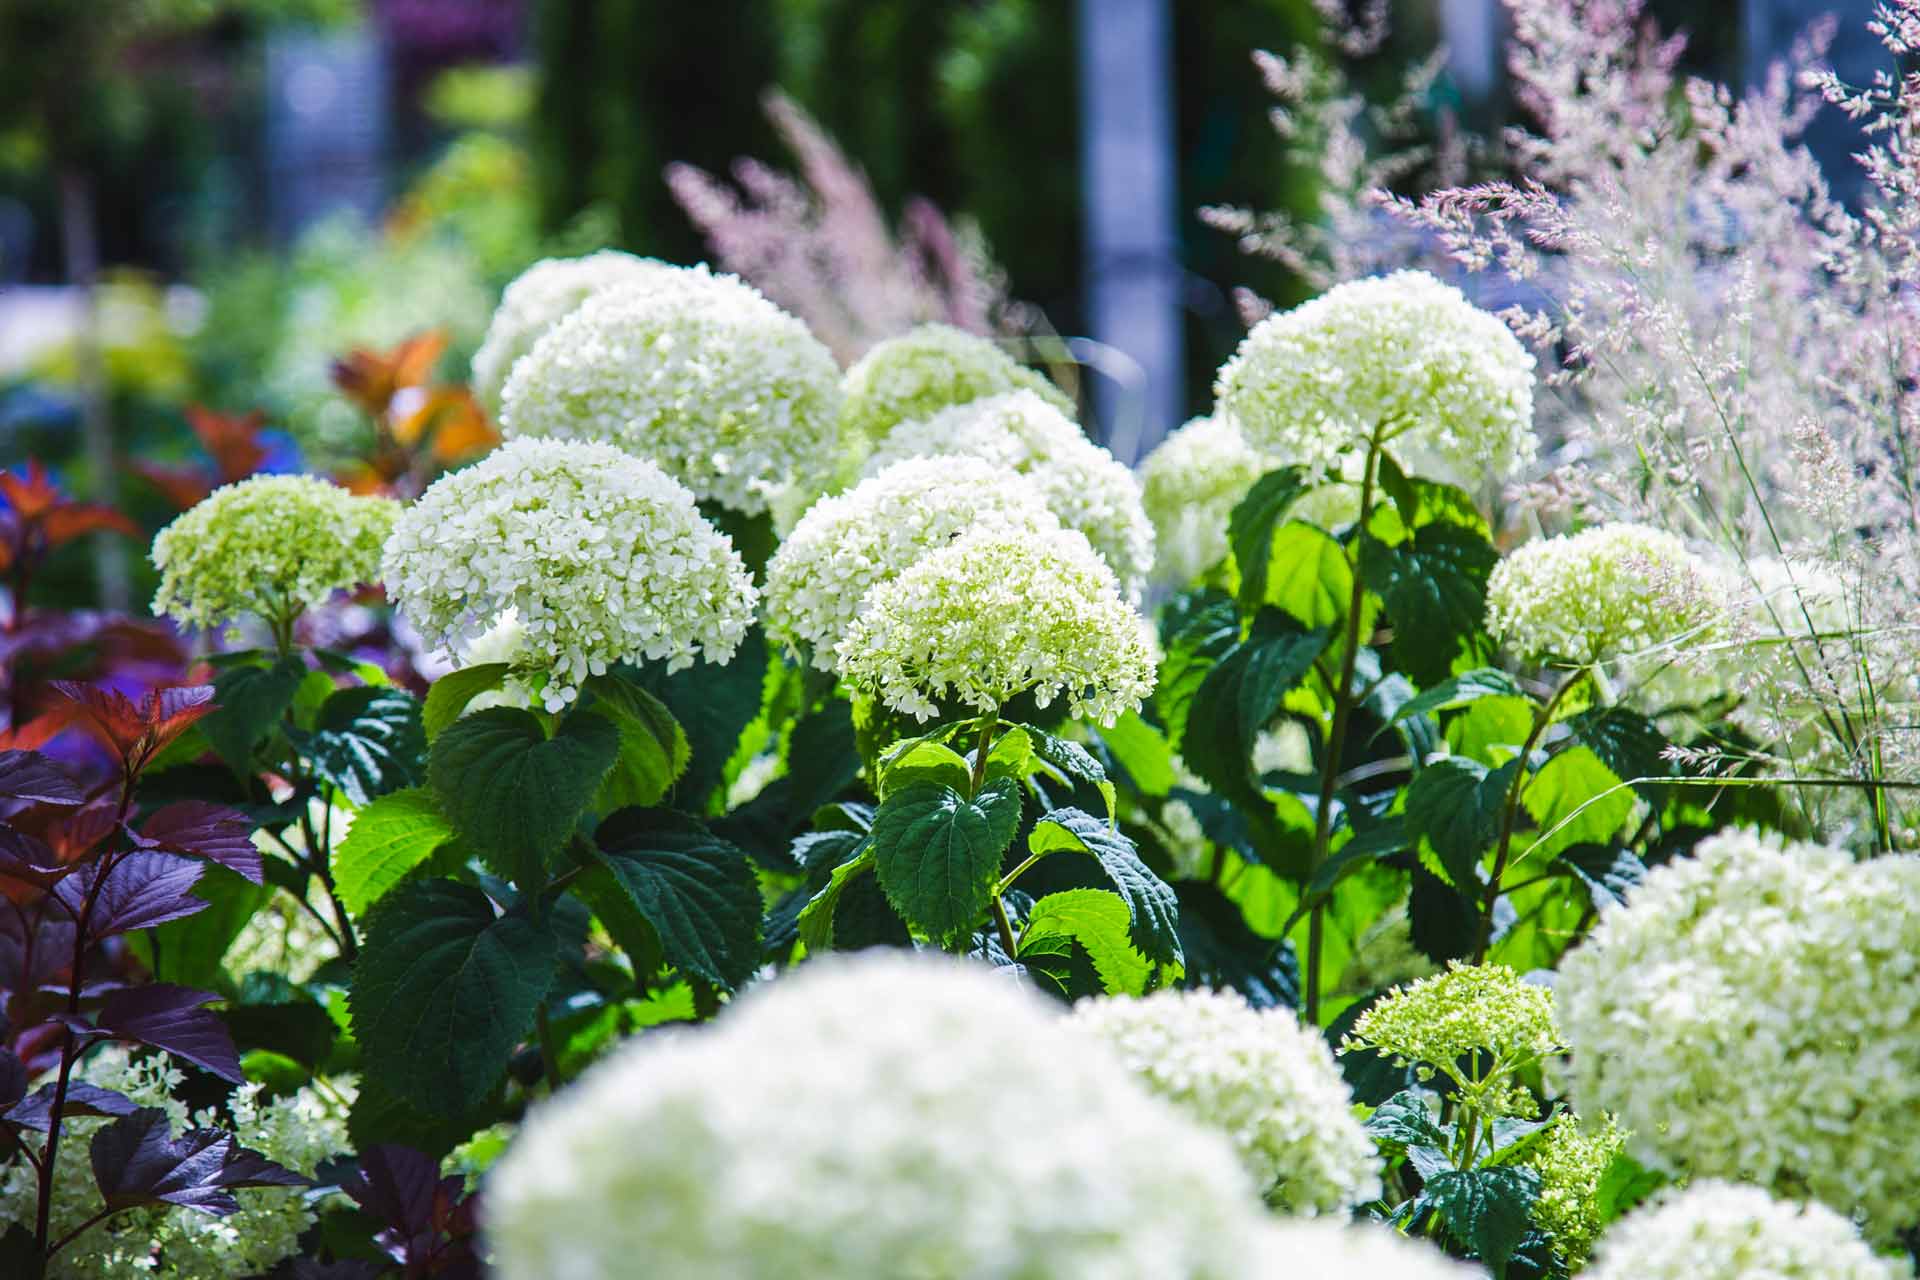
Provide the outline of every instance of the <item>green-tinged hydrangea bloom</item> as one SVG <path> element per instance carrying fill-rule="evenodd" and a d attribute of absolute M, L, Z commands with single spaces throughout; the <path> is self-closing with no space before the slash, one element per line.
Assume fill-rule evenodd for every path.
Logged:
<path fill-rule="evenodd" d="M 845 395 L 843 422 L 850 439 L 876 443 L 901 422 L 923 419 L 942 409 L 1019 390 L 1030 390 L 1070 417 L 1076 412 L 1072 401 L 1044 376 L 1018 363 L 993 341 L 949 326 L 930 323 L 875 345 L 845 373 L 842 384 Z"/>
<path fill-rule="evenodd" d="M 700 1029 L 639 1039 L 531 1113 L 488 1181 L 487 1227 L 499 1275 L 593 1280 L 632 1276 L 640 1259 L 649 1273 L 678 1280 L 897 1280 L 1239 1280 L 1266 1221 L 1229 1144 L 1144 1092 L 1114 1060 L 1077 1042 L 1041 997 L 979 964 L 879 950 L 818 959 L 745 995 Z"/>
<path fill-rule="evenodd" d="M 1371 1006 L 1356 1022 L 1341 1052 L 1369 1050 L 1403 1064 L 1417 1064 L 1422 1079 L 1430 1079 L 1436 1071 L 1454 1079 L 1481 1110 L 1494 1114 L 1532 1116 L 1536 1109 L 1529 1093 L 1506 1077 L 1558 1051 L 1562 1043 L 1556 1024 L 1553 992 L 1525 981 L 1506 965 L 1466 965 L 1454 960 L 1445 972 L 1401 986 Z M 1477 1058 L 1464 1077 L 1456 1062 L 1472 1052 Z"/>
<path fill-rule="evenodd" d="M 307 476 L 259 475 L 218 489 L 160 531 L 152 546 L 152 559 L 162 578 L 151 608 L 188 626 L 208 628 L 251 614 L 281 624 L 326 601 L 335 591 L 378 580 L 381 549 L 395 523 L 399 505 L 388 499 L 356 496 L 326 481 Z"/>
<path fill-rule="evenodd" d="M 666 276 L 602 288 L 551 326 L 513 366 L 502 393 L 501 424 L 508 438 L 537 437 L 613 444 L 653 461 L 700 497 L 754 516 L 790 487 L 817 492 L 836 464 L 840 373 L 830 353 L 803 324 L 738 279 L 697 268 L 673 268 Z"/>
<path fill-rule="evenodd" d="M 1155 530 L 1155 578 L 1172 586 L 1190 583 L 1221 563 L 1228 551 L 1227 529 L 1231 513 L 1259 477 L 1279 464 L 1250 448 L 1240 430 L 1222 417 L 1197 417 L 1168 435 L 1142 462 L 1138 471 L 1144 508 Z"/>
<path fill-rule="evenodd" d="M 510 442 L 476 465 L 440 478 L 402 515 L 386 547 L 382 570 L 389 590 L 412 625 L 431 642 L 458 651 L 514 609 L 527 662 L 548 674 L 543 699 L 551 711 L 570 703 L 583 680 L 621 661 L 665 661 L 672 670 L 690 665 L 697 655 L 714 662 L 728 662 L 751 620 L 757 593 L 731 541 L 701 517 L 691 493 L 651 463 L 606 445 L 522 439 Z"/>
<path fill-rule="evenodd" d="M 1322 1035 L 1302 1027 L 1292 1010 L 1254 1010 L 1235 992 L 1161 991 L 1145 998 L 1103 998 L 1081 1001 L 1068 1024 L 1114 1052 L 1145 1086 L 1195 1120 L 1228 1135 L 1254 1179 L 1274 1203 L 1303 1216 L 1344 1212 L 1380 1195 L 1380 1156 L 1352 1109 L 1352 1096 Z"/>
<path fill-rule="evenodd" d="M 1135 611 L 1122 597 L 1112 571 L 1078 532 L 1064 529 L 1049 533 L 1016 535 L 988 529 L 964 537 L 869 592 L 866 609 L 836 648 L 837 670 L 852 686 L 875 695 L 894 710 L 925 721 L 937 714 L 936 700 L 951 698 L 983 712 L 993 712 L 1029 691 L 1043 708 L 1064 694 L 1074 716 L 1088 716 L 1108 725 L 1151 693 L 1156 672 Z"/>
<path fill-rule="evenodd" d="M 553 325 L 594 294 L 609 286 L 630 284 L 643 289 L 651 282 L 669 282 L 680 268 L 619 251 L 607 250 L 576 258 L 551 258 L 536 262 L 507 286 L 472 362 L 472 388 L 489 410 L 498 415 L 501 395 L 513 365 Z"/>
<path fill-rule="evenodd" d="M 961 534 L 988 526 L 1036 534 L 1061 527 L 1038 489 L 1020 475 L 977 458 L 940 457 L 905 460 L 891 465 L 845 494 L 823 499 L 808 510 L 768 563 L 765 593 L 769 634 L 798 650 L 804 648 L 817 668 L 832 671 L 835 647 L 861 611 L 870 589 L 893 578 Z"/>
<path fill-rule="evenodd" d="M 1920 916 L 1920 859 L 1908 854 L 1857 864 L 1842 850 L 1749 831 L 1727 831 L 1701 841 L 1692 854 L 1652 870 L 1562 963 L 1557 989 L 1574 1065 L 1572 1093 L 1581 1112 L 1610 1111 L 1629 1132 L 1628 1150 L 1643 1164 L 1679 1177 L 1720 1177 L 1758 1184 L 1789 1198 L 1817 1198 L 1843 1214 L 1864 1216 L 1868 1233 L 1879 1239 L 1920 1219 Z"/>
<path fill-rule="evenodd" d="M 977 457 L 1024 475 L 1037 486 L 1062 524 L 1082 532 L 1113 568 L 1128 595 L 1137 598 L 1154 561 L 1154 532 L 1143 506 L 1140 487 L 1132 472 L 1085 436 L 1078 425 L 1040 397 L 1025 391 L 979 400 L 895 427 L 866 463 L 869 476 L 904 458 L 948 455 Z"/>
<path fill-rule="evenodd" d="M 1541 1186 L 1531 1211 L 1535 1224 L 1551 1238 L 1555 1252 L 1573 1267 L 1584 1262 L 1601 1227 L 1598 1202 L 1599 1181 L 1624 1144 L 1625 1136 L 1611 1116 L 1598 1126 L 1584 1126 L 1569 1113 L 1550 1121 L 1547 1131 L 1521 1162 L 1541 1175 Z"/>
<path fill-rule="evenodd" d="M 1875 1255 L 1850 1222 L 1821 1205 L 1783 1202 L 1757 1188 L 1703 1180 L 1635 1211 L 1610 1228 L 1600 1241 L 1594 1262 L 1580 1274 L 1588 1280 L 1904 1280 L 1913 1274 L 1909 1265 Z"/>
<path fill-rule="evenodd" d="M 1726 616 L 1724 593 L 1719 577 L 1673 535 L 1641 524 L 1612 523 L 1570 535 L 1537 540 L 1521 546 L 1496 565 L 1488 581 L 1487 627 L 1509 651 L 1524 660 L 1592 664 L 1705 635 Z"/>
<path fill-rule="evenodd" d="M 1324 1219 L 1314 1221 L 1277 1219 L 1246 1254 L 1238 1280 L 1485 1280 L 1485 1271 L 1453 1260 L 1431 1244 L 1410 1239 L 1384 1227 L 1371 1224 L 1338 1225 Z"/>
<path fill-rule="evenodd" d="M 1514 473 L 1533 460 L 1537 447 L 1532 427 L 1534 360 L 1498 318 L 1473 306 L 1459 291 L 1422 272 L 1406 271 L 1339 285 L 1312 301 L 1261 321 L 1220 371 L 1215 388 L 1218 412 L 1237 422 L 1254 450 L 1334 471 L 1344 455 L 1365 454 L 1376 437 L 1407 474 L 1469 485 Z"/>

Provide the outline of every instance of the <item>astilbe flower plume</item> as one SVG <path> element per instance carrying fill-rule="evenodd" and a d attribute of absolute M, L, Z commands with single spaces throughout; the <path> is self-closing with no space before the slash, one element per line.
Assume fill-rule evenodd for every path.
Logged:
<path fill-rule="evenodd" d="M 806 326 L 735 277 L 711 274 L 703 268 L 675 268 L 640 285 L 631 281 L 603 288 L 552 325 L 513 366 L 502 394 L 501 421 L 507 437 L 577 440 L 616 445 L 653 461 L 696 494 L 750 516 L 762 513 L 786 490 L 818 491 L 836 463 L 840 399 L 838 366 Z"/>
<path fill-rule="evenodd" d="M 1906 854 L 1859 864 L 1833 846 L 1785 843 L 1777 836 L 1736 829 L 1704 839 L 1695 851 L 1651 871 L 1562 963 L 1556 989 L 1573 1061 L 1572 1095 L 1582 1113 L 1610 1112 L 1630 1134 L 1628 1149 L 1642 1164 L 1679 1176 L 1731 1178 L 1756 1183 L 1789 1198 L 1814 1197 L 1843 1214 L 1863 1215 L 1870 1234 L 1880 1238 L 1914 1223 L 1920 1191 L 1920 1006 L 1913 992 L 1920 969 L 1920 858 Z"/>
<path fill-rule="evenodd" d="M 836 670 L 854 687 L 874 695 L 892 709 L 925 721 L 939 713 L 938 699 L 951 699 L 982 712 L 995 712 L 1026 692 L 1043 708 L 1064 695 L 1071 713 L 1110 725 L 1123 712 L 1137 708 L 1155 685 L 1155 664 L 1137 613 L 1122 597 L 1112 571 L 1081 534 L 1069 528 L 1035 535 L 987 529 L 960 538 L 869 593 L 865 609 L 836 648 Z"/>
<path fill-rule="evenodd" d="M 571 702 L 583 680 L 620 661 L 663 661 L 672 669 L 690 665 L 697 655 L 714 662 L 728 662 L 751 621 L 757 594 L 737 552 L 699 513 L 691 493 L 653 464 L 602 444 L 521 439 L 510 442 L 473 467 L 441 477 L 402 515 L 385 550 L 383 574 L 390 593 L 412 625 L 434 642 L 456 650 L 489 628 L 508 609 L 517 611 L 526 663 L 547 676 L 543 699 L 551 711 Z"/>
<path fill-rule="evenodd" d="M 945 455 L 978 457 L 1025 476 L 1038 488 L 1061 523 L 1084 534 L 1115 571 L 1129 596 L 1137 597 L 1154 562 L 1154 530 L 1144 508 L 1140 486 L 1132 471 L 1090 440 L 1074 422 L 1043 397 L 1030 391 L 1018 391 L 961 404 L 894 427 L 866 462 L 869 476 L 903 458 Z"/>
<path fill-rule="evenodd" d="M 221 487 L 159 532 L 154 541 L 151 558 L 162 577 L 152 605 L 155 615 L 168 615 L 186 625 L 209 628 L 252 613 L 274 624 L 289 623 L 297 614 L 326 602 L 336 591 L 378 579 L 381 549 L 397 517 L 399 505 L 385 498 L 357 496 L 329 482 L 308 476 L 265 475 Z"/>
<path fill-rule="evenodd" d="M 1773 1199 L 1763 1189 L 1704 1179 L 1629 1214 L 1602 1236 L 1594 1262 L 1580 1274 L 1593 1280 L 1747 1280 L 1764 1275 L 1769 1280 L 1906 1280 L 1912 1269 L 1875 1253 L 1846 1219 L 1819 1204 L 1796 1204 Z"/>
<path fill-rule="evenodd" d="M 1119 1065 L 1074 1040 L 1040 999 L 982 967 L 945 959 L 877 952 L 813 961 L 738 1000 L 707 1028 L 640 1040 L 534 1111 L 489 1180 L 488 1230 L 502 1274 L 600 1280 L 629 1275 L 637 1258 L 659 1273 L 692 1280 L 778 1280 L 799 1275 L 861 1280 L 911 1276 L 1004 1280 L 1233 1280 L 1263 1218 L 1252 1190 L 1224 1138 L 1190 1124 L 1139 1088 Z"/>
<path fill-rule="evenodd" d="M 877 443 L 902 422 L 928 418 L 942 409 L 1020 390 L 1031 391 L 1071 418 L 1075 411 L 1073 403 L 1046 377 L 1018 363 L 994 342 L 946 325 L 928 324 L 876 345 L 847 370 L 842 382 L 845 398 L 843 425 L 849 440 Z"/>
<path fill-rule="evenodd" d="M 1302 1027 L 1291 1009 L 1254 1010 L 1236 992 L 1161 991 L 1145 998 L 1098 998 L 1078 1003 L 1068 1024 L 1114 1054 L 1153 1093 L 1168 1100 L 1193 1120 L 1225 1133 L 1270 1201 L 1300 1215 L 1339 1214 L 1380 1195 L 1380 1157 L 1352 1110 L 1352 1096 L 1323 1037 Z"/>
<path fill-rule="evenodd" d="M 944 457 L 907 459 L 888 466 L 847 493 L 820 500 L 807 511 L 767 564 L 765 595 L 769 634 L 793 647 L 804 646 L 816 668 L 832 671 L 835 647 L 861 611 L 869 592 L 966 532 L 988 527 L 1038 534 L 1061 527 L 1037 487 L 1014 472 L 981 459 Z"/>

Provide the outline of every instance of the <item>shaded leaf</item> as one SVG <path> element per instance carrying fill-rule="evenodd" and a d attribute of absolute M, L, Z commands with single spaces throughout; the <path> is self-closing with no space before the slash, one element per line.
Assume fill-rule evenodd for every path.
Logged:
<path fill-rule="evenodd" d="M 1275 530 L 1295 500 L 1310 487 L 1301 468 L 1287 467 L 1263 475 L 1236 506 L 1229 516 L 1228 541 L 1240 576 L 1240 599 L 1250 610 L 1266 597 Z"/>
<path fill-rule="evenodd" d="M 1498 836 L 1508 793 L 1521 762 L 1513 759 L 1492 771 L 1477 762 L 1459 757 L 1447 757 L 1431 762 L 1415 774 L 1405 793 L 1405 819 L 1409 831 L 1429 841 L 1455 885 L 1469 890 L 1478 886 L 1480 857 Z"/>
<path fill-rule="evenodd" d="M 1395 631 L 1394 656 L 1397 665 L 1424 685 L 1446 678 L 1458 653 L 1472 648 L 1471 640 L 1483 630 L 1488 577 L 1499 556 L 1493 545 L 1480 533 L 1455 524 L 1435 523 L 1417 529 L 1410 540 L 1390 546 L 1366 534 L 1360 538 L 1359 565 L 1367 586 L 1381 597 L 1385 612 Z"/>
<path fill-rule="evenodd" d="M 971 800 L 949 786 L 926 784 L 910 786 L 890 797 L 876 813 L 871 838 L 880 885 L 895 910 L 910 923 L 946 946 L 967 934 L 984 914 L 1004 855 L 1018 827 L 1022 808 L 1017 784 L 1009 778 L 989 783 Z"/>
<path fill-rule="evenodd" d="M 1496 668 L 1483 668 L 1464 672 L 1433 685 L 1400 705 L 1391 715 L 1389 723 L 1395 724 L 1411 716 L 1454 709 L 1485 697 L 1525 697 L 1525 692 L 1509 674 Z"/>
<path fill-rule="evenodd" d="M 262 857 L 252 838 L 256 825 L 247 815 L 223 805 L 191 800 L 167 805 L 143 823 L 134 838 L 139 847 L 204 858 L 221 865 L 259 886 L 264 883 Z"/>
<path fill-rule="evenodd" d="M 138 851 L 113 859 L 102 859 L 61 880 L 52 891 L 75 920 L 79 919 L 90 891 L 94 899 L 87 925 L 89 937 L 96 939 L 141 928 L 148 928 L 202 911 L 207 904 L 189 892 L 202 877 L 203 864 L 175 855 L 151 851 Z"/>
<path fill-rule="evenodd" d="M 625 809 L 604 820 L 597 831 L 599 889 L 588 897 L 598 910 L 616 891 L 653 931 L 664 959 L 678 969 L 729 991 L 747 978 L 758 963 L 762 903 L 754 870 L 746 854 L 695 820 L 666 810 Z"/>
<path fill-rule="evenodd" d="M 599 716 L 575 713 L 566 718 L 550 741 L 540 721 L 526 710 L 491 707 L 457 721 L 440 735 L 432 749 L 428 772 L 444 813 L 467 842 L 492 857 L 488 861 L 503 875 L 529 884 L 537 880 L 542 861 L 566 841 L 619 752 L 619 733 L 609 721 Z"/>
<path fill-rule="evenodd" d="M 419 782 L 420 762 L 426 747 L 420 703 L 404 690 L 389 687 L 363 686 L 339 690 L 326 700 L 311 734 L 297 734 L 297 741 L 316 775 L 340 789 L 355 806 L 365 805 L 378 796 Z"/>
<path fill-rule="evenodd" d="M 310 1181 L 238 1145 L 232 1135 L 213 1129 L 190 1129 L 174 1140 L 165 1111 L 157 1108 L 142 1108 L 107 1125 L 92 1138 L 90 1153 L 95 1180 L 106 1205 L 117 1210 L 161 1201 L 221 1217 L 239 1210 L 231 1191 L 243 1187 L 305 1187 Z"/>
<path fill-rule="evenodd" d="M 1037 855 L 1061 850 L 1093 855 L 1129 912 L 1131 942 L 1146 957 L 1162 964 L 1181 965 L 1184 959 L 1178 930 L 1179 904 L 1174 891 L 1145 865 L 1132 841 L 1096 817 L 1076 809 L 1057 809 L 1040 818 L 1029 838 L 1029 850 Z"/>
<path fill-rule="evenodd" d="M 219 997 L 213 993 L 161 983 L 115 990 L 107 995 L 98 1017 L 98 1027 L 119 1039 L 130 1040 L 160 1048 L 233 1083 L 244 1083 L 244 1077 L 230 1033 L 217 1015 L 201 1007 Z"/>
<path fill-rule="evenodd" d="M 1500 1268 L 1510 1259 L 1531 1225 L 1531 1210 L 1540 1188 L 1540 1174 L 1533 1169 L 1501 1166 L 1462 1171 L 1445 1169 L 1428 1178 L 1421 1198 L 1440 1213 L 1452 1235 L 1476 1254 L 1483 1261 Z"/>
<path fill-rule="evenodd" d="M 337 898 L 356 916 L 366 913 L 379 899 L 429 858 L 455 834 L 430 790 L 411 788 L 384 795 L 357 813 L 350 831 L 332 850 L 332 868 Z"/>
<path fill-rule="evenodd" d="M 16 800 L 60 806 L 77 806 L 85 802 L 86 796 L 77 783 L 52 759 L 36 751 L 10 750 L 0 751 L 0 800 Z"/>
<path fill-rule="evenodd" d="M 228 668 L 215 676 L 213 696 L 219 707 L 198 726 L 215 752 L 236 774 L 251 775 L 255 749 L 279 725 L 307 672 L 304 662 L 290 655 L 268 666 L 242 665 Z"/>

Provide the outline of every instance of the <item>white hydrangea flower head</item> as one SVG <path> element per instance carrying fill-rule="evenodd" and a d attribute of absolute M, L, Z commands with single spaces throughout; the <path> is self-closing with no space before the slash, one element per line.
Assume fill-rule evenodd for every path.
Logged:
<path fill-rule="evenodd" d="M 1849 1221 L 1822 1205 L 1781 1202 L 1757 1188 L 1704 1179 L 1628 1214 L 1602 1236 L 1594 1262 L 1580 1274 L 1588 1280 L 1813 1280 L 1907 1280 L 1913 1271 L 1895 1260 L 1877 1256 Z"/>
<path fill-rule="evenodd" d="M 501 395 L 513 365 L 553 325 L 594 294 L 613 285 L 630 285 L 643 289 L 652 283 L 668 283 L 680 270 L 677 266 L 615 250 L 605 250 L 574 258 L 549 258 L 536 262 L 507 285 L 472 362 L 472 390 L 490 412 L 498 416 Z"/>
<path fill-rule="evenodd" d="M 860 612 L 869 592 L 966 532 L 992 527 L 1012 532 L 1041 533 L 1061 527 L 1038 488 L 1020 475 L 976 457 L 909 458 L 887 467 L 845 494 L 819 500 L 801 519 L 768 562 L 765 591 L 769 633 L 793 649 L 810 651 L 812 664 L 822 670 L 834 670 L 834 648 Z"/>
<path fill-rule="evenodd" d="M 550 327 L 512 367 L 502 393 L 501 426 L 507 438 L 545 438 L 614 444 L 656 463 L 700 497 L 750 515 L 760 514 L 789 486 L 817 489 L 836 464 L 840 373 L 828 349 L 799 321 L 734 276 L 710 274 L 705 268 L 669 268 L 670 277 L 615 284 L 596 292 Z"/>
<path fill-rule="evenodd" d="M 210 628 L 251 613 L 269 621 L 286 621 L 327 601 L 336 591 L 378 580 L 381 550 L 395 522 L 400 506 L 388 498 L 358 496 L 325 480 L 301 475 L 258 475 L 217 489 L 160 531 L 152 545 L 152 562 L 162 576 L 151 609 L 191 627 Z"/>
<path fill-rule="evenodd" d="M 1218 411 L 1236 421 L 1255 450 L 1315 467 L 1334 468 L 1344 455 L 1365 454 L 1375 435 L 1406 474 L 1470 485 L 1513 475 L 1535 458 L 1533 418 L 1534 359 L 1498 318 L 1472 305 L 1460 291 L 1421 271 L 1403 271 L 1339 285 L 1317 298 L 1259 322 L 1218 374 L 1215 390 Z"/>
<path fill-rule="evenodd" d="M 1246 1252 L 1239 1280 L 1484 1280 L 1485 1271 L 1455 1261 L 1430 1244 L 1408 1238 L 1382 1226 L 1370 1224 L 1339 1224 L 1326 1220 L 1289 1219 L 1269 1223 L 1257 1244 Z"/>
<path fill-rule="evenodd" d="M 1227 533 L 1230 515 L 1258 478 L 1278 464 L 1251 448 L 1238 428 L 1218 415 L 1195 418 L 1168 435 L 1141 463 L 1138 472 L 1144 508 L 1155 530 L 1155 579 L 1174 585 L 1191 583 L 1221 563 L 1228 551 Z"/>
<path fill-rule="evenodd" d="M 1647 651 L 1662 645 L 1707 639 L 1726 618 L 1726 596 L 1722 577 L 1671 533 L 1638 524 L 1610 523 L 1577 533 L 1530 541 L 1504 557 L 1489 576 L 1486 623 L 1507 650 L 1524 660 L 1592 664 Z"/>
<path fill-rule="evenodd" d="M 442 647 L 458 651 L 510 609 L 516 610 L 526 661 L 548 675 L 542 696 L 550 711 L 570 703 L 584 680 L 621 661 L 665 661 L 672 670 L 690 665 L 697 655 L 715 663 L 729 661 L 752 619 L 757 593 L 732 542 L 701 517 L 691 493 L 653 464 L 603 444 L 522 439 L 509 442 L 475 465 L 441 477 L 403 514 L 387 544 L 382 569 L 389 591 L 413 627 Z"/>
<path fill-rule="evenodd" d="M 1156 670 L 1133 607 L 1122 598 L 1113 572 L 1081 534 L 1068 528 L 1034 535 L 988 529 L 964 536 L 868 593 L 865 610 L 836 647 L 836 668 L 845 680 L 899 712 L 924 721 L 938 714 L 937 699 L 951 698 L 982 712 L 995 711 L 1030 690 L 1042 708 L 1064 694 L 1072 715 L 1111 725 L 1123 711 L 1135 709 L 1154 687 Z"/>
<path fill-rule="evenodd" d="M 1040 490 L 1062 525 L 1082 532 L 1116 572 L 1129 596 L 1136 598 L 1153 566 L 1155 536 L 1134 473 L 1085 436 L 1077 424 L 1041 397 L 1025 390 L 978 400 L 899 425 L 880 443 L 865 466 L 869 476 L 904 458 L 946 455 L 978 457 L 1028 477 Z"/>
<path fill-rule="evenodd" d="M 1045 376 L 1022 365 L 989 339 L 944 324 L 926 324 L 877 344 L 848 369 L 842 382 L 845 395 L 843 421 L 850 439 L 876 444 L 900 423 L 929 417 L 942 409 L 1019 390 L 1031 391 L 1071 418 L 1076 412 L 1073 402 Z"/>
<path fill-rule="evenodd" d="M 986 967 L 932 956 L 875 951 L 814 961 L 747 994 L 704 1028 L 642 1037 L 531 1114 L 489 1181 L 488 1229 L 500 1275 L 610 1280 L 644 1270 L 679 1280 L 783 1280 L 800 1275 L 852 1280 L 1229 1280 L 1263 1213 L 1228 1144 L 1142 1091 L 1108 1055 L 1086 1052 L 1042 999 Z"/>
<path fill-rule="evenodd" d="M 1817 1198 L 1842 1214 L 1861 1215 L 1877 1239 L 1920 1218 L 1920 926 L 1920 858 L 1904 854 L 1858 864 L 1837 847 L 1785 843 L 1776 835 L 1734 829 L 1702 840 L 1692 854 L 1655 869 L 1563 960 L 1556 986 L 1563 1025 L 1573 1052 L 1572 1094 L 1581 1113 L 1611 1112 L 1629 1133 L 1627 1149 L 1640 1163 L 1676 1176 L 1737 1178 L 1788 1196 Z"/>
<path fill-rule="evenodd" d="M 1340 1214 L 1381 1194 L 1381 1160 L 1373 1142 L 1353 1113 L 1353 1098 L 1323 1037 L 1301 1026 L 1292 1010 L 1253 1010 L 1238 993 L 1201 990 L 1165 991 L 1142 998 L 1095 998 L 1077 1003 L 1068 1023 L 1113 1053 L 1151 1092 L 1171 1102 L 1193 1120 L 1227 1134 L 1254 1180 L 1273 1203 L 1299 1215 Z"/>

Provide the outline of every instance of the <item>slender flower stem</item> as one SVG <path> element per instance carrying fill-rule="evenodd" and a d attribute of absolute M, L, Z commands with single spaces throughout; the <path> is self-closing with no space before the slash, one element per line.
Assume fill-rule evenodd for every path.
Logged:
<path fill-rule="evenodd" d="M 1495 860 L 1482 900 L 1479 925 L 1473 963 L 1482 963 L 1490 946 L 1494 914 L 1500 894 L 1500 883 L 1507 869 L 1521 794 L 1527 779 L 1527 762 L 1541 737 L 1552 722 L 1554 712 L 1563 698 L 1579 681 L 1585 671 L 1570 672 L 1536 714 L 1534 722 L 1517 759 L 1517 767 L 1505 800 Z"/>

